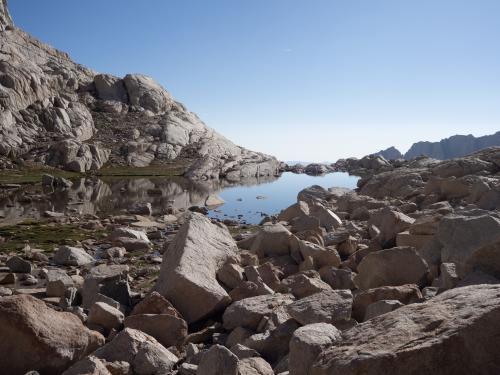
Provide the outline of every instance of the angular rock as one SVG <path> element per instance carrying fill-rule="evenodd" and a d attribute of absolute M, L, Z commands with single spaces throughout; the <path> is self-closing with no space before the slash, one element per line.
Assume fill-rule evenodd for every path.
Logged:
<path fill-rule="evenodd" d="M 300 299 L 325 290 L 331 290 L 331 288 L 328 284 L 324 282 L 318 277 L 309 277 L 303 273 L 298 273 L 283 280 L 279 290 L 283 293 L 291 293 L 296 297 Z"/>
<path fill-rule="evenodd" d="M 293 319 L 289 319 L 273 327 L 265 330 L 261 333 L 254 334 L 247 338 L 243 343 L 246 346 L 259 352 L 263 358 L 270 363 L 275 363 L 283 357 L 288 354 L 290 341 L 294 332 L 299 328 L 299 324 Z"/>
<path fill-rule="evenodd" d="M 417 285 L 407 284 L 409 285 L 395 286 L 387 286 L 371 289 L 357 293 L 354 297 L 352 314 L 355 319 L 360 322 L 363 321 L 366 314 L 366 310 L 371 303 L 382 300 L 397 300 L 404 304 L 414 303 L 422 301 L 422 295 Z"/>
<path fill-rule="evenodd" d="M 119 310 L 103 302 L 95 302 L 90 309 L 88 317 L 88 324 L 96 324 L 108 330 L 115 329 L 119 328 L 123 322 L 124 318 L 124 314 Z"/>
<path fill-rule="evenodd" d="M 145 314 L 166 314 L 181 317 L 177 311 L 170 302 L 158 293 L 153 291 L 154 292 L 149 293 L 145 298 L 136 305 L 134 307 L 130 315 Z"/>
<path fill-rule="evenodd" d="M 223 317 L 224 328 L 230 330 L 239 327 L 247 328 L 252 330 L 256 330 L 262 318 L 271 314 L 273 311 L 281 306 L 285 306 L 293 302 L 295 298 L 291 295 L 285 294 L 274 294 L 272 295 L 266 295 L 247 298 L 231 304 L 224 312 Z"/>
<path fill-rule="evenodd" d="M 108 370 L 103 362 L 99 359 L 93 356 L 88 356 L 75 364 L 61 374 L 64 375 L 112 375 L 112 373 Z"/>
<path fill-rule="evenodd" d="M 295 331 L 290 342 L 289 366 L 290 375 L 304 375 L 309 374 L 309 369 L 312 365 L 319 354 L 325 349 L 333 345 L 341 340 L 341 332 L 332 325 L 325 323 L 317 323 L 304 326 Z"/>
<path fill-rule="evenodd" d="M 349 289 L 351 290 L 356 288 L 354 281 L 355 274 L 351 270 L 347 269 L 338 269 L 334 267 L 324 267 L 319 270 L 319 272 L 322 280 L 329 284 L 332 289 Z"/>
<path fill-rule="evenodd" d="M 94 356 L 108 362 L 123 361 L 129 363 L 134 374 L 140 375 L 163 374 L 168 374 L 173 368 L 178 361 L 177 357 L 165 348 L 152 337 L 140 331 L 128 328 L 126 328 L 119 333 L 108 343 L 94 352 Z"/>
<path fill-rule="evenodd" d="M 358 274 L 355 278 L 354 282 L 362 290 L 384 286 L 395 286 L 407 284 L 414 284 L 425 285 L 429 271 L 428 265 L 420 256 L 413 247 L 397 247 L 391 249 L 378 251 L 371 253 L 364 257 L 358 267 Z"/>
<path fill-rule="evenodd" d="M 370 319 L 381 315 L 395 310 L 404 305 L 400 301 L 396 300 L 381 300 L 368 305 L 364 319 L 365 321 Z"/>
<path fill-rule="evenodd" d="M 180 346 L 184 341 L 187 336 L 187 324 L 183 319 L 174 315 L 164 314 L 135 314 L 125 318 L 124 324 L 126 327 L 136 329 L 145 333 L 153 337 L 164 346 L 167 348 L 173 346 Z"/>
<path fill-rule="evenodd" d="M 294 218 L 307 216 L 309 215 L 309 207 L 306 202 L 300 201 L 299 201 L 281 212 L 278 216 L 278 220 L 280 221 L 284 221 L 289 222 Z"/>
<path fill-rule="evenodd" d="M 384 246 L 389 246 L 394 245 L 397 234 L 406 230 L 413 224 L 415 220 L 400 212 L 394 211 L 389 208 L 383 208 L 372 213 L 368 222 L 368 226 L 374 225 L 381 231 L 379 241 Z"/>
<path fill-rule="evenodd" d="M 63 297 L 65 294 L 67 289 L 73 287 L 74 285 L 73 279 L 63 270 L 59 269 L 50 269 L 45 273 L 46 285 L 46 293 L 48 297 Z"/>
<path fill-rule="evenodd" d="M 88 144 L 72 139 L 68 139 L 57 143 L 55 143 L 49 148 L 46 163 L 51 166 L 74 172 L 83 173 L 92 170 L 98 170 L 109 160 L 110 151 L 97 144 Z"/>
<path fill-rule="evenodd" d="M 238 375 L 238 358 L 228 349 L 220 345 L 213 345 L 202 357 L 198 366 L 197 375 L 218 375 L 222 374 L 233 375 Z"/>
<path fill-rule="evenodd" d="M 264 258 L 266 256 L 273 256 L 290 255 L 290 240 L 292 235 L 283 225 L 279 224 L 265 223 L 259 230 L 255 236 L 252 244 L 250 250 L 256 253 L 260 258 Z"/>
<path fill-rule="evenodd" d="M 30 262 L 23 259 L 17 256 L 13 256 L 7 260 L 6 265 L 14 273 L 23 273 L 27 274 L 31 273 L 32 269 L 32 266 Z"/>
<path fill-rule="evenodd" d="M 239 361 L 237 367 L 237 375 L 274 375 L 274 372 L 270 364 L 263 359 L 259 357 L 254 357 L 252 358 L 247 358 Z"/>
<path fill-rule="evenodd" d="M 346 324 L 351 318 L 353 298 L 352 294 L 350 290 L 327 290 L 301 299 L 289 304 L 286 308 L 288 313 L 298 322 L 302 325 L 318 323 L 328 323 L 341 326 Z"/>
<path fill-rule="evenodd" d="M 155 290 L 172 302 L 189 324 L 220 311 L 230 303 L 229 295 L 218 282 L 216 278 L 217 273 L 228 258 L 236 255 L 237 247 L 227 228 L 220 227 L 211 223 L 209 219 L 200 214 L 193 213 L 181 228 L 164 256 L 159 277 L 155 286 Z"/>
<path fill-rule="evenodd" d="M 61 313 L 50 308 L 42 301 L 28 295 L 17 295 L 13 296 L 0 298 L 0 345 L 0 367 L 5 374 L 24 374 L 30 370 L 36 369 L 42 373 L 53 374 L 61 373 L 71 365 L 104 344 L 104 337 L 97 332 L 91 331 L 84 327 L 79 318 L 70 313 Z"/>
<path fill-rule="evenodd" d="M 334 213 L 332 211 L 321 204 L 317 203 L 309 205 L 310 216 L 315 218 L 319 220 L 319 225 L 324 228 L 328 231 L 330 231 L 339 227 L 342 225 L 341 219 Z"/>
<path fill-rule="evenodd" d="M 343 340 L 323 351 L 309 370 L 310 375 L 354 374 L 369 373 L 375 375 L 415 374 L 434 373 L 456 375 L 480 373 L 495 374 L 500 371 L 500 359 L 497 348 L 500 343 L 500 285 L 478 285 L 449 290 L 423 303 L 404 306 L 390 313 L 374 318 L 343 333 Z"/>
<path fill-rule="evenodd" d="M 131 306 L 130 288 L 128 282 L 128 274 L 129 268 L 125 265 L 109 265 L 102 264 L 91 269 L 90 271 L 85 277 L 82 289 L 82 306 L 89 309 L 96 301 L 100 300 L 100 295 L 110 298 L 125 306 Z"/>
<path fill-rule="evenodd" d="M 500 278 L 500 220 L 492 216 L 483 215 L 470 217 L 459 216 L 455 217 L 446 217 L 441 220 L 437 234 L 437 238 L 442 245 L 441 256 L 442 262 L 449 263 L 455 263 L 458 276 L 461 277 L 472 271 L 478 270 L 490 274 L 495 277 Z"/>
<path fill-rule="evenodd" d="M 92 256 L 85 252 L 85 250 L 81 248 L 66 246 L 60 246 L 53 256 L 53 260 L 55 264 L 59 265 L 70 266 L 80 266 L 90 264 L 96 260 Z"/>

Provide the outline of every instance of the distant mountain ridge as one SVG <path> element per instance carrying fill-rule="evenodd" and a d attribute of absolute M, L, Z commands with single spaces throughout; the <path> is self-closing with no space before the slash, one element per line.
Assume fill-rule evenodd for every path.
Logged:
<path fill-rule="evenodd" d="M 488 147 L 495 146 L 500 146 L 500 131 L 491 135 L 487 135 L 479 137 L 475 137 L 471 134 L 467 135 L 457 135 L 446 138 L 438 142 L 433 142 L 423 141 L 414 143 L 404 155 L 394 147 L 387 148 L 376 153 L 376 155 L 380 155 L 387 159 L 394 159 L 403 158 L 409 160 L 417 157 L 423 155 L 433 158 L 443 160 L 464 156 Z"/>

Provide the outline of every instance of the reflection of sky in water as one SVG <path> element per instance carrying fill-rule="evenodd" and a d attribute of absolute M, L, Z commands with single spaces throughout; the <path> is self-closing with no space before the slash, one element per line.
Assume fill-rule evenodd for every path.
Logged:
<path fill-rule="evenodd" d="M 296 202 L 297 194 L 303 189 L 312 185 L 319 185 L 325 188 L 336 187 L 355 188 L 357 183 L 358 177 L 350 176 L 346 173 L 333 173 L 321 176 L 310 176 L 303 174 L 284 173 L 278 180 L 268 183 L 252 186 L 243 186 L 229 187 L 217 194 L 227 203 L 215 210 L 220 212 L 211 211 L 210 216 L 220 218 L 237 218 L 237 215 L 243 215 L 243 218 L 249 223 L 257 223 L 261 221 L 261 212 L 271 215 L 278 213 L 283 209 Z M 262 196 L 267 199 L 257 199 L 256 196 Z"/>
<path fill-rule="evenodd" d="M 317 177 L 286 173 L 280 178 L 249 179 L 233 186 L 228 181 L 218 181 L 196 182 L 177 177 L 114 178 L 102 180 L 81 178 L 74 180 L 72 188 L 66 189 L 46 190 L 42 195 L 42 186 L 31 186 L 0 197 L 0 223 L 10 223 L 29 218 L 40 218 L 44 211 L 64 212 L 70 215 L 97 214 L 101 216 L 126 214 L 131 206 L 138 202 L 151 203 L 155 215 L 166 213 L 170 204 L 179 209 L 186 209 L 192 206 L 203 206 L 207 197 L 213 193 L 217 194 L 227 202 L 215 211 L 211 211 L 210 215 L 221 219 L 239 217 L 249 223 L 257 223 L 261 221 L 261 213 L 274 214 L 294 203 L 298 192 L 311 185 L 320 185 L 326 188 L 333 187 L 341 187 L 354 188 L 358 179 L 343 173 L 335 173 Z M 258 195 L 267 199 L 255 199 Z M 32 198 L 26 199 L 27 194 Z"/>

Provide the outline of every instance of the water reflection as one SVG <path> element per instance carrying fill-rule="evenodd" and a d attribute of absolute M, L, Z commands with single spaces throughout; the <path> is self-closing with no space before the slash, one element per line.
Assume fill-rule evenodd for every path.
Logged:
<path fill-rule="evenodd" d="M 104 179 L 86 178 L 75 180 L 70 188 L 51 190 L 45 189 L 41 186 L 32 186 L 0 196 L 0 223 L 7 222 L 11 223 L 30 218 L 40 218 L 46 210 L 68 214 L 113 215 L 124 214 L 134 204 L 140 202 L 151 203 L 155 214 L 165 214 L 169 206 L 179 209 L 186 209 L 192 206 L 203 206 L 208 196 L 212 194 L 219 194 L 226 202 L 221 208 L 211 212 L 211 216 L 222 218 L 242 218 L 252 223 L 260 221 L 261 212 L 274 213 L 294 202 L 296 194 L 303 188 L 317 183 L 326 187 L 337 186 L 354 188 L 357 180 L 340 173 L 316 177 L 286 173 L 280 178 L 272 177 L 248 179 L 238 183 L 223 181 L 194 182 L 180 177 L 163 177 L 129 178 L 120 177 Z"/>

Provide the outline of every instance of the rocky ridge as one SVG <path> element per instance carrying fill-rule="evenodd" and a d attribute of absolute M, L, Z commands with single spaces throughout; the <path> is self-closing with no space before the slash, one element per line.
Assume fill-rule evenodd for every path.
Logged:
<path fill-rule="evenodd" d="M 190 112 L 180 103 L 175 101 L 169 93 L 151 78 L 137 74 L 130 74 L 122 78 L 97 73 L 73 62 L 68 55 L 42 43 L 14 26 L 8 11 L 7 2 L 3 0 L 0 11 L 0 167 L 11 168 L 20 163 L 32 162 L 78 172 L 85 172 L 99 169 L 105 165 L 143 167 L 153 164 L 169 166 L 172 162 L 186 166 L 186 176 L 195 179 L 225 178 L 234 181 L 247 177 L 277 175 L 280 166 L 276 158 L 239 147 L 204 124 L 194 113 Z"/>
<path fill-rule="evenodd" d="M 402 158 L 409 160 L 424 156 L 440 160 L 444 160 L 466 156 L 471 153 L 476 152 L 489 147 L 496 146 L 500 146 L 500 132 L 496 132 L 495 134 L 478 137 L 471 135 L 457 135 L 446 138 L 438 142 L 430 142 L 426 141 L 414 143 L 404 155 L 394 147 L 379 151 L 374 155 L 379 155 L 389 160 L 394 160 Z"/>

